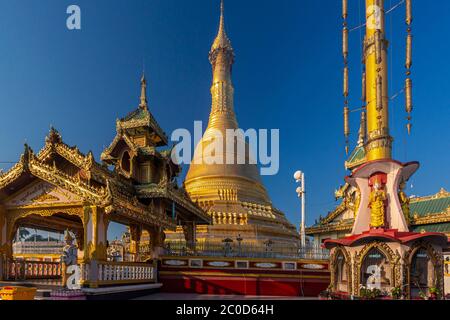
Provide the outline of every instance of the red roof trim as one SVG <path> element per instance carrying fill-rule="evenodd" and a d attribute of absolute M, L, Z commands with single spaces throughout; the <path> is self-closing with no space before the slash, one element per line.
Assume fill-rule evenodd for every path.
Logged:
<path fill-rule="evenodd" d="M 358 241 L 363 240 L 373 240 L 380 239 L 389 242 L 398 242 L 404 244 L 416 240 L 426 238 L 434 238 L 434 239 L 449 243 L 449 238 L 445 234 L 441 233 L 437 233 L 429 232 L 425 233 L 405 232 L 399 232 L 396 230 L 370 230 L 358 235 L 354 235 L 347 237 L 339 239 L 329 239 L 324 242 L 323 247 L 329 249 L 330 249 L 338 245 L 349 246 L 355 245 Z"/>

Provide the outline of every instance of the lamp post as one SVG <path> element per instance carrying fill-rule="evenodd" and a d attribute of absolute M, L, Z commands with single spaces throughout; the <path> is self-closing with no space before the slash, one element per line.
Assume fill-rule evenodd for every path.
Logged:
<path fill-rule="evenodd" d="M 301 186 L 297 187 L 296 192 L 297 193 L 299 198 L 301 198 L 301 221 L 300 230 L 301 242 L 301 246 L 304 247 L 306 246 L 305 225 L 305 192 L 306 194 L 305 187 L 305 176 L 303 172 L 302 171 L 298 171 L 294 173 L 294 178 L 299 185 Z"/>

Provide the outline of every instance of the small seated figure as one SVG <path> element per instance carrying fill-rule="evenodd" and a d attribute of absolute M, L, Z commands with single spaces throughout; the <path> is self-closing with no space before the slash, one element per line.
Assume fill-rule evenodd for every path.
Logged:
<path fill-rule="evenodd" d="M 63 287 L 67 289 L 67 281 L 68 277 L 67 270 L 69 266 L 73 265 L 77 265 L 78 251 L 77 247 L 73 243 L 74 239 L 73 238 L 68 230 L 66 230 L 66 234 L 64 239 L 66 243 L 66 244 L 63 249 L 63 254 L 60 258 L 60 260 L 62 268 L 62 277 Z"/>

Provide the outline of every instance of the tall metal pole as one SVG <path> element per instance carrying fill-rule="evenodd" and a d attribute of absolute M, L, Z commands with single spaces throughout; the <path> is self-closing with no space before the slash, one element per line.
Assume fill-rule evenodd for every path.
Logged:
<path fill-rule="evenodd" d="M 305 186 L 305 176 L 303 172 L 302 174 L 302 179 L 301 177 L 302 183 L 302 195 L 301 193 L 302 200 L 302 204 L 301 223 L 301 243 L 302 247 L 306 247 L 305 230 Z"/>
<path fill-rule="evenodd" d="M 301 216 L 300 229 L 301 247 L 305 247 L 306 245 L 305 224 L 305 193 L 306 195 L 305 189 L 306 191 L 305 184 L 305 174 L 301 171 L 297 171 L 294 175 L 294 179 L 295 179 L 297 183 L 301 183 L 301 184 L 296 190 L 297 193 L 299 198 L 301 198 Z"/>

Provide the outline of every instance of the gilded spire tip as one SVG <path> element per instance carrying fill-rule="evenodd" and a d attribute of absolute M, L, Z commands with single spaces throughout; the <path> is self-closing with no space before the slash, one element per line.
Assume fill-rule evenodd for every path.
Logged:
<path fill-rule="evenodd" d="M 224 6 L 224 2 L 225 1 L 221 0 L 221 11 L 219 29 L 218 33 L 214 42 L 212 46 L 211 51 L 213 51 L 217 49 L 228 49 L 232 51 L 233 49 L 231 43 L 231 42 L 228 37 L 225 30 Z"/>
<path fill-rule="evenodd" d="M 141 78 L 141 90 L 140 103 L 139 107 L 143 109 L 146 109 L 148 106 L 147 101 L 147 97 L 146 86 L 147 88 L 145 75 L 144 71 Z"/>

